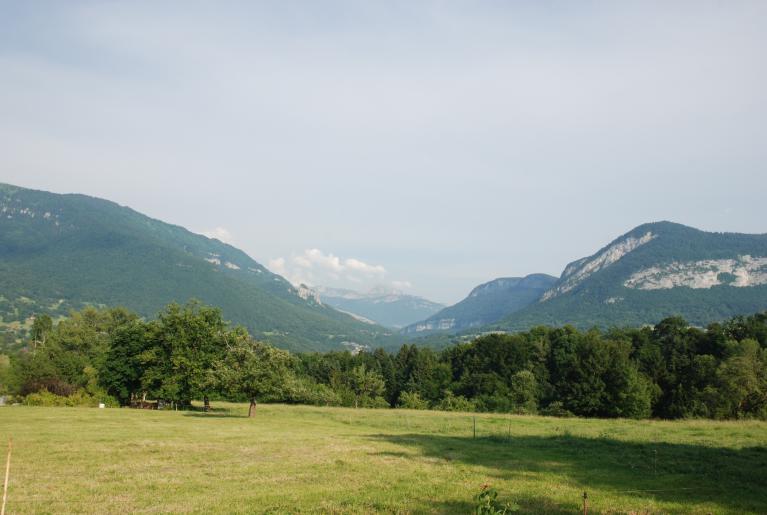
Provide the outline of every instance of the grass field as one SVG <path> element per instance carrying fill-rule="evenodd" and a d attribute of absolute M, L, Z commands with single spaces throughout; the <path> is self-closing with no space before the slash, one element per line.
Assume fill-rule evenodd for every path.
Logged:
<path fill-rule="evenodd" d="M 123 409 L 0 407 L 0 449 L 13 436 L 13 453 L 7 513 L 237 512 L 406 513 L 469 513 L 481 484 L 488 483 L 499 490 L 501 500 L 515 502 L 523 513 L 577 513 L 581 508 L 583 491 L 588 492 L 591 513 L 767 513 L 767 423 L 691 421 L 674 422 L 570 419 L 518 416 L 476 415 L 477 438 L 473 438 L 472 414 L 400 410 L 363 410 L 274 405 L 260 405 L 255 418 L 247 419 L 245 405 L 214 405 L 215 412 L 159 412 Z"/>

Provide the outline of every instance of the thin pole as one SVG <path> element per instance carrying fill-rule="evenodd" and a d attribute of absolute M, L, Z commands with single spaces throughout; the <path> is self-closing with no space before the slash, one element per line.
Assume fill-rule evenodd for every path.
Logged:
<path fill-rule="evenodd" d="M 7 499 L 7 494 L 9 481 L 10 471 L 11 454 L 12 448 L 12 441 L 9 437 L 8 450 L 4 483 L 3 494 L 2 506 L 0 509 L 0 515 L 5 515 L 5 510 Z"/>
<path fill-rule="evenodd" d="M 473 438 L 476 438 L 476 417 L 473 417 Z"/>
<path fill-rule="evenodd" d="M 587 515 L 588 513 L 588 497 L 587 492 L 584 491 L 583 496 L 583 515 Z"/>

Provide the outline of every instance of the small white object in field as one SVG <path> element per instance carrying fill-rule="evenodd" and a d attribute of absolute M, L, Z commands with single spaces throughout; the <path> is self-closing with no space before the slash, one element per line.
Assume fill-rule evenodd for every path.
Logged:
<path fill-rule="evenodd" d="M 105 404 L 103 403 L 99 403 L 99 408 L 101 409 L 105 408 Z"/>

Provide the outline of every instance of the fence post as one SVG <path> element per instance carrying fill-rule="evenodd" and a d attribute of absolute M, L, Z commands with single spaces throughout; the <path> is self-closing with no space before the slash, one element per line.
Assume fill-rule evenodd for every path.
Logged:
<path fill-rule="evenodd" d="M 476 438 L 476 418 L 474 415 L 473 420 L 473 438 Z"/>
<path fill-rule="evenodd" d="M 0 515 L 5 515 L 5 511 L 7 499 L 7 494 L 9 481 L 10 471 L 10 466 L 12 446 L 12 441 L 10 437 L 9 437 L 7 458 L 3 491 L 2 507 L 0 509 Z"/>
<path fill-rule="evenodd" d="M 583 496 L 583 515 L 587 515 L 588 511 L 588 496 L 586 491 L 584 491 Z"/>

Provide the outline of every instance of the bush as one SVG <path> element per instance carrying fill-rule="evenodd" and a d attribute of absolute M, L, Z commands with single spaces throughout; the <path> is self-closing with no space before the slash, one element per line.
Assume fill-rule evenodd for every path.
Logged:
<path fill-rule="evenodd" d="M 436 405 L 436 409 L 444 411 L 449 411 L 472 412 L 476 411 L 477 407 L 475 402 L 461 395 L 455 396 L 450 390 L 446 391 L 443 399 Z"/>
<path fill-rule="evenodd" d="M 380 396 L 373 397 L 367 396 L 363 396 L 359 401 L 359 407 L 366 408 L 389 408 L 391 407 L 388 401 L 384 398 Z"/>
<path fill-rule="evenodd" d="M 574 414 L 570 411 L 566 409 L 561 401 L 554 401 L 540 411 L 540 414 L 545 416 L 564 417 L 574 417 Z"/>
<path fill-rule="evenodd" d="M 317 405 L 325 405 L 336 406 L 342 404 L 340 396 L 327 385 L 317 383 L 308 378 L 292 377 L 287 383 L 285 389 L 285 401 L 291 403 Z"/>
<path fill-rule="evenodd" d="M 105 394 L 98 396 L 91 395 L 83 390 L 78 390 L 70 396 L 63 396 L 57 395 L 46 390 L 41 391 L 29 394 L 25 398 L 25 403 L 30 406 L 63 407 L 98 407 L 100 403 L 104 403 L 107 407 L 119 407 L 119 402 L 114 398 Z"/>
<path fill-rule="evenodd" d="M 513 375 L 511 382 L 511 396 L 513 400 L 514 408 L 514 412 L 524 414 L 533 414 L 537 412 L 538 402 L 538 387 L 536 379 L 533 373 L 527 370 L 523 370 Z"/>
<path fill-rule="evenodd" d="M 515 405 L 511 397 L 501 394 L 497 394 L 495 395 L 481 395 L 474 399 L 477 411 L 486 412 L 490 412 L 509 413 L 515 411 Z"/>
<path fill-rule="evenodd" d="M 519 506 L 515 504 L 509 503 L 501 504 L 497 499 L 498 495 L 498 491 L 489 485 L 482 485 L 480 492 L 474 496 L 475 506 L 474 513 L 477 515 L 502 515 L 519 510 Z"/>
<path fill-rule="evenodd" d="M 410 409 L 425 410 L 429 408 L 429 404 L 427 400 L 422 399 L 417 392 L 403 392 L 400 394 L 398 406 L 399 408 Z"/>

